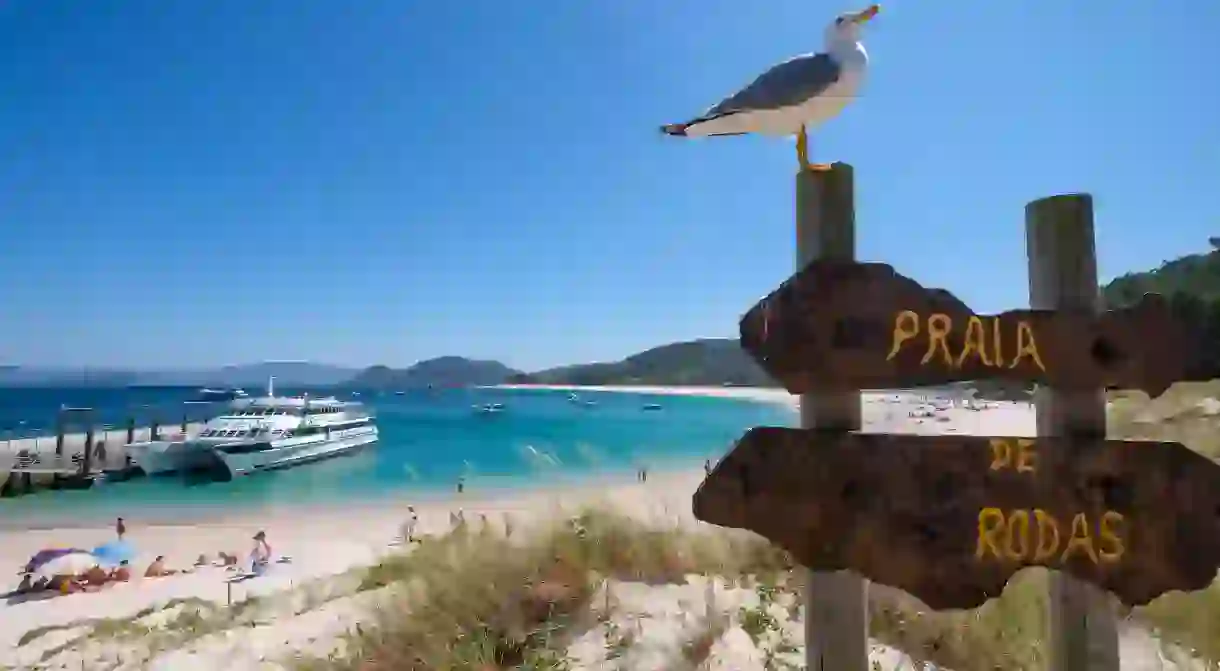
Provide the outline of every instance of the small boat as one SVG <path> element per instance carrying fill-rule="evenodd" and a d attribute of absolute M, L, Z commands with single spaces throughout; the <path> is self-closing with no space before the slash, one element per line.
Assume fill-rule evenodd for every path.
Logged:
<path fill-rule="evenodd" d="M 216 389 L 204 387 L 198 390 L 196 400 L 204 402 L 214 402 L 229 401 L 248 398 L 248 394 L 243 389 L 237 388 Z"/>
<path fill-rule="evenodd" d="M 478 414 L 493 414 L 502 412 L 506 409 L 503 403 L 489 403 L 485 404 L 471 406 Z"/>
<path fill-rule="evenodd" d="M 573 403 L 580 403 L 581 400 L 578 394 L 574 393 L 569 393 L 567 398 L 568 402 Z"/>
<path fill-rule="evenodd" d="M 405 395 L 405 391 L 404 391 L 398 390 L 400 391 L 396 391 L 393 393 L 397 396 L 401 396 Z"/>
<path fill-rule="evenodd" d="M 646 411 L 650 411 L 661 410 L 662 406 L 656 403 L 650 403 L 644 405 L 642 409 Z"/>

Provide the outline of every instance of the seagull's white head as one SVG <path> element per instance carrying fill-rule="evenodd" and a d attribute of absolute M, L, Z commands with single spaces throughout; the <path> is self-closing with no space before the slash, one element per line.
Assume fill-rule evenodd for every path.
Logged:
<path fill-rule="evenodd" d="M 851 12 L 839 15 L 827 29 L 825 37 L 827 47 L 832 48 L 836 45 L 855 45 L 860 39 L 860 32 L 862 26 L 876 16 L 880 9 L 880 5 L 872 4 L 865 9 L 855 12 Z"/>

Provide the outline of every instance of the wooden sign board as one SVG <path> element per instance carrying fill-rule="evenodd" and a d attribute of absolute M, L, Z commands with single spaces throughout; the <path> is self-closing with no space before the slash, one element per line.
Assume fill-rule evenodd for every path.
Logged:
<path fill-rule="evenodd" d="M 1128 605 L 1141 605 L 1170 590 L 1194 591 L 1210 585 L 1220 564 L 1220 466 L 1177 443 L 1053 438 L 1007 438 L 863 434 L 769 427 L 751 429 L 702 484 L 693 499 L 694 516 L 708 523 L 754 531 L 789 551 L 798 562 L 816 571 L 853 570 L 874 581 L 903 589 L 935 609 L 975 607 L 1000 594 L 1007 581 L 1022 568 L 1036 565 L 1068 572 L 1115 594 Z"/>
<path fill-rule="evenodd" d="M 740 345 L 792 394 L 835 389 L 906 388 L 988 378 L 1044 383 L 1063 389 L 1108 388 L 1140 389 L 1156 397 L 1174 382 L 1215 371 L 1196 371 L 1185 327 L 1172 317 L 1166 300 L 1151 294 L 1134 307 L 1098 314 L 1018 309 L 993 316 L 978 316 L 948 291 L 924 287 L 885 264 L 818 260 L 812 263 L 747 312 L 740 321 Z"/>

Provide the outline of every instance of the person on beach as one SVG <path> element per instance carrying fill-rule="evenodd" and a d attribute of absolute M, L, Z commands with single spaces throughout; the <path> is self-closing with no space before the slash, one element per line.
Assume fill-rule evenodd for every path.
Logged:
<path fill-rule="evenodd" d="M 271 561 L 272 553 L 272 549 L 267 541 L 265 532 L 260 530 L 253 537 L 254 543 L 254 547 L 251 553 L 251 573 L 260 574 L 267 568 Z"/>
<path fill-rule="evenodd" d="M 464 491 L 464 477 L 459 477 L 456 486 L 456 490 L 458 494 L 462 494 Z"/>
<path fill-rule="evenodd" d="M 404 522 L 400 532 L 404 541 L 409 544 L 415 541 L 415 532 L 418 522 L 418 516 L 413 506 L 409 505 L 407 518 Z"/>
<path fill-rule="evenodd" d="M 98 566 L 94 566 L 82 574 L 74 576 L 56 576 L 53 581 L 60 592 L 64 594 L 83 592 L 93 592 L 101 590 L 112 582 L 112 574 Z"/>
<path fill-rule="evenodd" d="M 706 459 L 704 466 L 706 475 L 710 475 L 712 468 L 710 459 Z"/>
<path fill-rule="evenodd" d="M 117 540 L 123 541 L 126 533 L 126 529 L 123 517 L 116 518 L 115 529 Z"/>
<path fill-rule="evenodd" d="M 164 556 L 157 556 L 153 562 L 148 567 L 145 572 L 144 576 L 149 578 L 156 577 L 164 577 L 177 574 L 180 571 L 173 569 L 166 568 Z"/>
<path fill-rule="evenodd" d="M 110 573 L 107 579 L 112 582 L 129 582 L 132 576 L 128 559 L 120 562 L 119 566 Z"/>

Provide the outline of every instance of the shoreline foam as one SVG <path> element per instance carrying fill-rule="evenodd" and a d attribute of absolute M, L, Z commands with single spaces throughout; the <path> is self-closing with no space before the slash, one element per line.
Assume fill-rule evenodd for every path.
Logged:
<path fill-rule="evenodd" d="M 536 390 L 549 391 L 626 393 L 648 395 L 699 396 L 703 397 L 724 398 L 778 404 L 794 409 L 798 408 L 799 398 L 790 394 L 782 388 L 743 387 L 733 386 L 728 387 L 700 386 L 663 386 L 641 385 L 606 386 L 594 385 L 589 386 L 571 385 L 520 384 L 501 384 L 481 388 L 512 390 Z"/>

